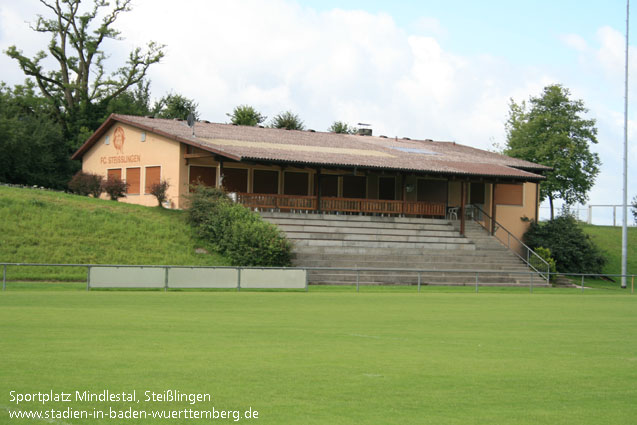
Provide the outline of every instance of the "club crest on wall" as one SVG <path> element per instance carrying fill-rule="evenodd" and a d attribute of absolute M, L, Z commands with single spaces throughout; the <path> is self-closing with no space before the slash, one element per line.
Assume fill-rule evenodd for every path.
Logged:
<path fill-rule="evenodd" d="M 117 153 L 123 154 L 123 148 L 125 140 L 125 134 L 123 128 L 119 127 L 117 127 L 114 132 L 113 139 L 113 145 L 115 148 Z"/>

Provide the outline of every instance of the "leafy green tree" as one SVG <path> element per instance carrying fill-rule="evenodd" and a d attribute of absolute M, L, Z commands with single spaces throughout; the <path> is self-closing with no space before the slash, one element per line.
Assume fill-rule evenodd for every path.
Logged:
<path fill-rule="evenodd" d="M 63 129 L 60 123 L 53 117 L 47 100 L 36 93 L 36 88 L 32 82 L 27 81 L 26 85 L 17 85 L 12 89 L 7 87 L 5 83 L 0 83 L 0 182 L 42 186 L 59 189 L 65 189 L 69 179 L 78 168 L 71 160 L 64 142 Z"/>
<path fill-rule="evenodd" d="M 305 130 L 304 124 L 297 114 L 295 114 L 290 111 L 286 111 L 280 113 L 274 117 L 271 123 L 270 127 L 291 130 Z"/>
<path fill-rule="evenodd" d="M 199 118 L 198 105 L 195 101 L 184 96 L 177 94 L 170 93 L 156 102 L 153 108 L 153 114 L 158 118 L 172 119 L 174 118 L 186 120 L 188 115 L 192 113 L 196 121 Z"/>
<path fill-rule="evenodd" d="M 129 53 L 127 61 L 114 72 L 109 74 L 105 71 L 105 62 L 108 56 L 102 48 L 103 41 L 120 39 L 120 32 L 112 27 L 120 14 L 131 10 L 131 0 L 116 0 L 112 3 L 105 0 L 95 0 L 87 12 L 80 11 L 81 0 L 40 0 L 48 12 L 48 16 L 39 15 L 32 29 L 37 32 L 51 34 L 51 40 L 47 47 L 48 52 L 40 51 L 31 59 L 14 45 L 6 50 L 7 55 L 16 60 L 25 75 L 34 79 L 42 95 L 48 100 L 55 120 L 62 125 L 64 136 L 69 142 L 70 152 L 78 147 L 101 123 L 109 103 L 130 88 L 143 81 L 150 66 L 159 62 L 164 55 L 163 46 L 150 41 L 145 49 L 136 48 Z M 56 65 L 49 69 L 49 63 Z"/>
<path fill-rule="evenodd" d="M 103 119 L 112 113 L 143 116 L 150 115 L 153 113 L 150 101 L 151 97 L 150 88 L 150 82 L 145 80 L 140 82 L 135 86 L 130 88 L 111 100 L 108 104 L 105 115 Z"/>
<path fill-rule="evenodd" d="M 345 134 L 356 134 L 358 130 L 355 127 L 351 127 L 346 123 L 339 121 L 335 121 L 328 129 L 329 132 Z"/>
<path fill-rule="evenodd" d="M 636 225 L 637 223 L 637 196 L 635 196 L 632 201 L 632 212 L 635 223 Z"/>
<path fill-rule="evenodd" d="M 545 87 L 541 96 L 531 97 L 528 104 L 524 101 L 519 104 L 511 100 L 508 120 L 506 124 L 507 142 L 504 153 L 510 156 L 549 166 L 553 169 L 545 173 L 547 179 L 540 184 L 540 200 L 549 199 L 552 220 L 554 216 L 553 201 L 560 198 L 568 205 L 585 202 L 599 172 L 600 162 L 598 155 L 590 151 L 590 144 L 597 144 L 597 130 L 594 119 L 586 119 L 583 115 L 588 112 L 582 100 L 570 100 L 570 91 L 559 84 Z"/>
<path fill-rule="evenodd" d="M 225 114 L 231 119 L 231 123 L 236 125 L 253 126 L 257 126 L 266 120 L 267 117 L 262 115 L 251 106 L 247 105 L 241 105 L 234 108 L 233 112 L 230 114 Z"/>

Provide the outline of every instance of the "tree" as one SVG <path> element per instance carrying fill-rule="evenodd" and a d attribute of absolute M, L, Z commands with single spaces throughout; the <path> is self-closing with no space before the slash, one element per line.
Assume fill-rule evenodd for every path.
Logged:
<path fill-rule="evenodd" d="M 507 141 L 504 153 L 510 156 L 552 167 L 546 174 L 546 180 L 540 184 L 540 200 L 549 199 L 551 210 L 551 219 L 554 218 L 553 201 L 558 198 L 564 200 L 567 205 L 585 202 L 599 172 L 600 161 L 598 155 L 590 151 L 590 144 L 597 144 L 595 119 L 587 119 L 582 116 L 588 112 L 582 100 L 571 100 L 569 90 L 559 85 L 548 85 L 540 97 L 531 97 L 528 105 L 524 102 L 518 104 L 511 100 L 508 120 L 506 125 Z"/>
<path fill-rule="evenodd" d="M 198 105 L 195 101 L 178 94 L 170 93 L 156 102 L 153 108 L 153 115 L 158 118 L 172 119 L 175 118 L 184 120 L 187 119 L 188 115 L 192 113 L 196 121 L 199 118 Z"/>
<path fill-rule="evenodd" d="M 70 143 L 71 150 L 78 147 L 92 131 L 100 125 L 108 104 L 131 87 L 143 81 L 150 66 L 159 62 L 164 55 L 163 46 L 150 41 L 146 49 L 136 48 L 130 53 L 125 64 L 109 75 L 105 69 L 106 54 L 102 49 L 102 43 L 108 39 L 119 39 L 120 32 L 112 27 L 121 13 L 131 11 L 130 0 L 115 0 L 113 5 L 105 0 L 95 0 L 87 12 L 80 12 L 81 0 L 39 0 L 49 11 L 49 16 L 39 15 L 32 29 L 37 32 L 51 34 L 51 40 L 48 46 L 48 52 L 40 51 L 31 59 L 15 46 L 10 46 L 5 52 L 17 62 L 26 76 L 34 78 L 40 91 L 50 104 L 56 121 L 62 125 L 65 137 Z M 45 59 L 50 55 L 56 64 L 54 69 L 47 70 Z"/>
<path fill-rule="evenodd" d="M 358 130 L 355 127 L 351 127 L 346 123 L 339 121 L 335 121 L 328 129 L 329 132 L 345 134 L 356 134 Z"/>
<path fill-rule="evenodd" d="M 65 145 L 62 126 L 53 117 L 46 99 L 36 93 L 36 88 L 32 82 L 28 82 L 24 85 L 17 85 L 12 89 L 7 87 L 4 83 L 0 83 L 0 182 L 42 186 L 59 189 L 66 188 L 68 181 L 78 167 L 70 159 L 69 153 Z"/>
<path fill-rule="evenodd" d="M 632 213 L 636 226 L 637 224 L 637 196 L 635 196 L 632 201 Z"/>
<path fill-rule="evenodd" d="M 257 126 L 266 120 L 267 117 L 262 115 L 251 106 L 247 105 L 241 105 L 234 108 L 232 114 L 225 114 L 231 118 L 231 123 L 236 125 L 253 126 Z"/>
<path fill-rule="evenodd" d="M 299 116 L 289 111 L 284 112 L 280 113 L 274 117 L 270 126 L 273 128 L 285 129 L 290 130 L 303 130 L 305 129 L 303 121 L 300 120 Z"/>
<path fill-rule="evenodd" d="M 154 114 L 150 104 L 151 95 L 150 90 L 150 81 L 143 80 L 136 85 L 123 92 L 118 96 L 109 101 L 104 118 L 105 119 L 112 113 L 143 116 Z"/>

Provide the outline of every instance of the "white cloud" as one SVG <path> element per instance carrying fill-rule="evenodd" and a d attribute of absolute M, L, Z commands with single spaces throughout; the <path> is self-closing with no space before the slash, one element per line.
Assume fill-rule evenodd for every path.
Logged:
<path fill-rule="evenodd" d="M 588 45 L 584 38 L 579 35 L 575 34 L 565 34 L 560 37 L 561 41 L 567 46 L 577 51 L 582 52 L 586 51 L 588 49 Z"/>
<path fill-rule="evenodd" d="M 420 17 L 414 21 L 411 27 L 414 33 L 421 35 L 434 36 L 439 38 L 443 38 L 447 36 L 448 32 L 438 19 L 431 17 Z"/>

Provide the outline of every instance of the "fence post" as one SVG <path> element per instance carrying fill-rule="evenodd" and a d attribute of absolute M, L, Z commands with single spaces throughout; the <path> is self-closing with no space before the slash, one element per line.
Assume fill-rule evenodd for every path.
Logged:
<path fill-rule="evenodd" d="M 309 278 L 309 270 L 305 269 L 305 292 L 308 292 Z"/>
<path fill-rule="evenodd" d="M 359 292 L 359 287 L 360 273 L 359 269 L 356 269 L 356 291 Z"/>
<path fill-rule="evenodd" d="M 634 277 L 636 276 L 632 275 L 631 282 L 631 296 L 634 292 Z M 6 266 L 5 267 L 6 269 Z"/>
<path fill-rule="evenodd" d="M 6 271 L 7 267 L 6 263 L 3 267 L 3 283 L 2 290 L 5 291 L 6 289 Z"/>
<path fill-rule="evenodd" d="M 91 267 L 89 264 L 87 267 L 87 291 L 90 291 L 90 273 Z"/>
<path fill-rule="evenodd" d="M 533 283 L 534 273 L 531 273 L 530 278 L 530 292 L 532 295 L 533 291 Z"/>
<path fill-rule="evenodd" d="M 168 286 L 168 271 L 169 269 L 166 265 L 165 270 L 165 275 L 164 280 L 165 278 L 164 287 L 165 292 L 167 292 Z"/>
<path fill-rule="evenodd" d="M 593 224 L 592 223 L 592 205 L 589 205 L 588 208 L 588 220 L 587 220 L 589 225 Z"/>
<path fill-rule="evenodd" d="M 478 278 L 479 273 L 477 271 L 475 274 L 475 289 L 476 295 L 479 291 L 479 276 Z"/>
<path fill-rule="evenodd" d="M 581 277 L 581 291 L 583 295 L 584 292 L 584 287 L 585 277 L 583 274 Z"/>
<path fill-rule="evenodd" d="M 237 275 L 237 291 L 240 291 L 241 287 L 241 268 L 239 267 L 237 267 L 238 274 Z"/>
<path fill-rule="evenodd" d="M 421 286 L 421 272 L 418 272 L 418 292 L 420 292 Z"/>

